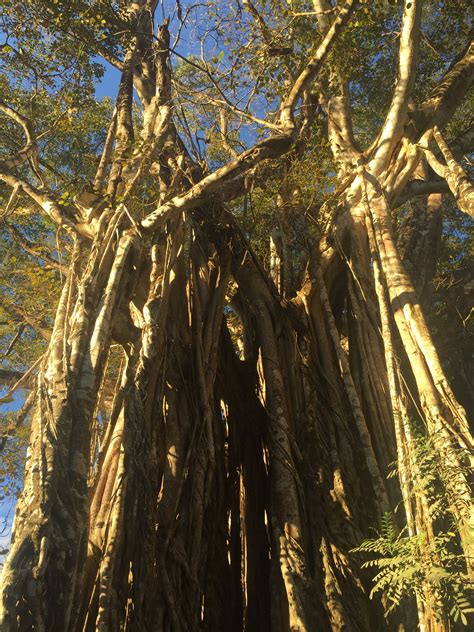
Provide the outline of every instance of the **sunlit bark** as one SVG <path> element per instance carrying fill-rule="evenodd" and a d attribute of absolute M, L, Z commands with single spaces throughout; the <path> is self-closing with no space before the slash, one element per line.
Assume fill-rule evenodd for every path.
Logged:
<path fill-rule="evenodd" d="M 65 214 L 49 191 L 36 189 L 9 171 L 29 153 L 34 135 L 27 122 L 20 120 L 28 140 L 22 155 L 0 165 L 0 178 L 12 187 L 21 187 L 54 222 L 68 226 L 76 246 L 57 309 L 53 333 L 39 372 L 23 492 L 16 511 L 12 548 L 4 568 L 1 621 L 5 631 L 154 629 L 158 631 L 219 630 L 390 630 L 381 606 L 370 602 L 368 580 L 353 550 L 401 502 L 397 528 L 407 526 L 409 535 L 426 534 L 423 559 L 432 554 L 435 531 L 425 493 L 414 493 L 420 474 L 414 448 L 412 419 L 422 424 L 451 475 L 445 486 L 467 568 L 472 571 L 472 544 L 468 535 L 471 509 L 465 463 L 473 446 L 465 414 L 450 388 L 421 309 L 434 271 L 428 252 L 439 238 L 439 196 L 429 195 L 419 227 L 426 238 L 413 258 L 410 229 L 396 241 L 390 208 L 416 176 L 424 155 L 412 133 L 409 108 L 415 76 L 421 1 L 404 2 L 398 78 L 387 115 L 375 143 L 364 153 L 357 148 L 352 129 L 347 84 L 337 68 L 331 68 L 330 88 L 337 92 L 320 97 L 328 115 L 328 137 L 338 172 L 337 211 L 327 233 L 312 239 L 304 281 L 298 286 L 292 267 L 286 211 L 293 199 L 283 185 L 278 192 L 280 234 L 274 233 L 269 275 L 225 203 L 243 194 L 245 177 L 264 162 L 281 158 L 306 140 L 311 120 L 296 120 L 295 113 L 356 6 L 349 0 L 329 19 L 330 3 L 314 1 L 320 20 L 321 41 L 284 95 L 271 134 L 252 146 L 209 174 L 191 161 L 174 126 L 167 21 L 160 27 L 152 56 L 154 2 L 132 3 L 136 22 L 125 56 L 117 102 L 95 178 L 96 191 L 75 198 L 75 211 Z M 157 176 L 156 208 L 140 222 L 133 218 L 127 203 L 151 168 Z M 420 629 L 435 632 L 448 629 L 438 594 L 427 584 L 425 602 L 418 596 L 416 607 Z M 445 160 L 442 175 L 468 209 L 468 195 L 459 166 L 437 129 L 434 134 Z M 99 414 L 111 344 L 120 345 L 123 360 L 104 414 Z M 137 135 L 132 114 L 134 85 L 143 106 L 143 126 Z M 440 99 L 423 111 L 439 113 L 450 85 L 448 73 Z M 267 28 L 253 3 L 244 4 L 263 31 Z M 394 623 L 413 625 L 409 608 Z M 386 478 L 395 460 L 399 480 Z"/>

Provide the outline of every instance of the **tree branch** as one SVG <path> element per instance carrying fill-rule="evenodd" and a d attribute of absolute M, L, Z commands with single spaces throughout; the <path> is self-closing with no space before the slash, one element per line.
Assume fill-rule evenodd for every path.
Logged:
<path fill-rule="evenodd" d="M 342 29 L 347 23 L 355 7 L 355 0 L 348 0 L 336 16 L 313 57 L 309 61 L 304 69 L 296 79 L 287 96 L 281 104 L 280 113 L 280 124 L 283 131 L 293 133 L 295 126 L 293 117 L 295 104 L 300 97 L 303 91 L 314 79 L 320 70 L 337 37 Z"/>
<path fill-rule="evenodd" d="M 428 98 L 410 114 L 415 130 L 416 138 L 420 138 L 427 130 L 435 125 L 442 128 L 446 125 L 459 105 L 474 81 L 474 41 L 471 41 L 461 55 L 455 59 L 441 81 L 433 90 Z"/>
<path fill-rule="evenodd" d="M 116 109 L 117 109 L 117 119 L 115 137 L 115 148 L 107 189 L 108 194 L 115 196 L 121 180 L 122 169 L 123 163 L 130 151 L 133 140 L 133 122 L 132 117 L 133 95 L 133 85 L 134 67 L 136 55 L 136 38 L 133 38 L 130 47 L 125 57 L 123 70 L 118 93 Z"/>
<path fill-rule="evenodd" d="M 35 257 L 43 260 L 48 265 L 54 268 L 64 270 L 58 261 L 46 254 L 40 251 L 27 239 L 13 226 L 4 221 L 3 225 L 13 238 L 24 250 Z"/>
<path fill-rule="evenodd" d="M 457 159 L 461 160 L 465 154 L 470 153 L 474 151 L 474 123 L 471 123 L 469 127 L 459 134 L 450 144 L 451 150 L 453 154 Z"/>
<path fill-rule="evenodd" d="M 9 170 L 21 165 L 30 158 L 35 158 L 35 168 L 37 168 L 36 145 L 35 133 L 33 125 L 29 119 L 22 115 L 2 101 L 0 99 L 0 112 L 2 112 L 17 123 L 23 128 L 26 139 L 26 145 L 13 156 L 5 160 L 0 160 L 0 169 L 5 170 Z"/>
<path fill-rule="evenodd" d="M 37 189 L 25 181 L 14 175 L 0 172 L 0 180 L 12 187 L 20 188 L 41 207 L 52 221 L 59 225 L 67 226 L 76 231 L 76 227 L 72 221 L 66 218 L 61 208 L 54 199 L 44 192 Z"/>
<path fill-rule="evenodd" d="M 272 42 L 272 34 L 270 30 L 267 26 L 265 21 L 262 16 L 256 8 L 254 4 L 249 0 L 243 0 L 243 5 L 247 11 L 253 18 L 257 24 L 261 33 L 263 39 L 266 44 L 270 46 Z"/>
<path fill-rule="evenodd" d="M 280 112 L 280 127 L 281 135 L 269 137 L 245 151 L 235 159 L 204 178 L 188 191 L 159 206 L 156 210 L 143 219 L 141 225 L 145 230 L 150 231 L 156 230 L 171 216 L 177 213 L 197 207 L 207 195 L 218 191 L 222 192 L 223 188 L 228 181 L 234 180 L 264 160 L 277 158 L 288 152 L 294 144 L 295 138 L 294 108 L 304 89 L 315 77 L 321 68 L 335 41 L 340 32 L 347 23 L 355 5 L 355 0 L 348 0 L 344 6 L 339 12 L 313 57 L 309 61 L 306 67 L 299 75 L 282 104 Z"/>
<path fill-rule="evenodd" d="M 2 354 L 2 358 L 5 358 L 9 356 L 13 350 L 17 342 L 20 340 L 26 325 L 23 321 L 19 325 L 17 330 L 9 344 L 8 347 L 4 353 Z"/>
<path fill-rule="evenodd" d="M 35 396 L 34 385 L 33 387 L 21 408 L 15 413 L 15 417 L 2 436 L 0 436 L 0 454 L 4 449 L 8 438 L 12 437 L 25 420 L 34 402 Z M 0 368 L 0 383 L 2 380 L 2 374 L 3 372 Z M 28 388 L 29 388 L 29 385 L 24 385 Z"/>
<path fill-rule="evenodd" d="M 111 158 L 113 151 L 113 146 L 115 141 L 117 125 L 117 108 L 114 108 L 113 116 L 108 128 L 106 137 L 97 169 L 94 180 L 94 189 L 100 192 L 103 188 L 106 170 Z"/>
<path fill-rule="evenodd" d="M 157 71 L 155 59 L 155 52 L 153 48 L 153 39 L 154 15 L 157 3 L 157 0 L 140 0 L 140 3 L 130 3 L 133 11 L 134 4 L 138 4 L 140 7 L 136 14 L 137 25 L 135 31 L 137 35 L 137 54 L 136 63 L 134 69 L 134 84 L 140 99 L 144 107 L 147 107 L 156 93 L 156 77 Z"/>
<path fill-rule="evenodd" d="M 2 307 L 4 311 L 19 322 L 28 324 L 43 340 L 48 341 L 51 339 L 51 330 L 44 326 L 40 319 L 34 317 L 21 309 L 17 308 L 11 304 L 3 303 Z"/>
<path fill-rule="evenodd" d="M 438 128 L 434 127 L 433 134 L 447 165 L 442 165 L 429 150 L 425 150 L 429 164 L 435 172 L 446 180 L 450 189 L 454 196 L 459 210 L 473 217 L 474 217 L 474 187 L 470 181 L 465 171 L 455 159 L 449 147 L 442 136 Z"/>
<path fill-rule="evenodd" d="M 421 11 L 422 0 L 405 0 L 399 50 L 399 59 L 398 78 L 390 106 L 384 123 L 381 130 L 372 160 L 370 162 L 370 170 L 374 175 L 378 175 L 382 172 L 391 156 L 395 147 L 402 137 L 405 127 L 409 101 L 415 80 Z"/>
<path fill-rule="evenodd" d="M 36 369 L 43 359 L 44 355 L 42 354 L 19 378 L 10 388 L 8 392 L 3 396 L 0 397 L 0 404 L 9 402 L 11 400 L 11 396 L 19 389 L 24 387 L 28 384 L 28 380 L 31 379 L 32 373 Z"/>
<path fill-rule="evenodd" d="M 272 136 L 239 155 L 239 157 L 205 177 L 185 193 L 174 197 L 173 199 L 159 207 L 142 220 L 141 224 L 144 229 L 151 231 L 155 230 L 163 224 L 174 213 L 197 208 L 207 195 L 220 191 L 225 183 L 243 174 L 256 165 L 266 159 L 279 157 L 288 151 L 293 144 L 293 138 L 287 134 L 280 136 Z"/>
<path fill-rule="evenodd" d="M 330 84 L 335 87 L 336 94 L 326 99 L 321 93 L 321 103 L 328 116 L 328 133 L 332 152 L 335 160 L 341 170 L 348 167 L 360 157 L 360 151 L 354 139 L 347 82 L 343 76 L 340 68 L 333 68 L 330 75 Z M 319 28 L 322 33 L 326 32 L 330 25 L 329 15 L 332 9 L 328 0 L 313 0 L 313 6 L 318 17 Z"/>
<path fill-rule="evenodd" d="M 208 105 L 213 105 L 220 108 L 224 106 L 238 116 L 239 116 L 257 124 L 264 126 L 274 131 L 280 131 L 280 125 L 258 118 L 236 106 L 224 95 L 222 99 L 217 99 L 212 97 L 208 94 L 196 90 L 192 90 L 188 87 L 174 79 L 174 85 L 182 92 L 188 93 L 198 100 Z"/>
<path fill-rule="evenodd" d="M 417 180 L 413 180 L 408 183 L 403 190 L 395 199 L 392 204 L 393 208 L 397 208 L 411 199 L 428 195 L 434 193 L 449 193 L 449 187 L 447 183 L 444 179 L 439 179 L 437 180 L 431 180 L 427 181 Z"/>

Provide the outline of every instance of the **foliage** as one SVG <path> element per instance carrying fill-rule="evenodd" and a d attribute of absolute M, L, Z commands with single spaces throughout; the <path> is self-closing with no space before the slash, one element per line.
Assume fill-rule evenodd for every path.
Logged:
<path fill-rule="evenodd" d="M 458 409 L 440 370 L 433 371 L 434 348 L 425 330 L 413 328 L 414 353 L 402 336 L 423 317 L 403 305 L 412 320 L 402 331 L 396 299 L 389 301 L 387 324 L 381 316 L 384 301 L 402 277 L 377 243 L 380 216 L 369 231 L 371 209 L 353 208 L 367 183 L 355 165 L 369 164 L 397 83 L 398 49 L 404 2 L 393 0 L 361 0 L 313 84 L 302 89 L 292 107 L 295 129 L 290 150 L 270 159 L 239 162 L 239 154 L 255 145 L 276 146 L 286 134 L 279 118 L 279 103 L 323 40 L 324 22 L 308 0 L 279 0 L 127 3 L 110 0 L 5 0 L 1 25 L 0 62 L 2 100 L 33 123 L 37 141 L 30 156 L 10 167 L 0 185 L 0 295 L 0 358 L 5 369 L 21 374 L 49 348 L 48 363 L 61 359 L 65 384 L 54 384 L 56 365 L 43 376 L 46 406 L 36 408 L 41 427 L 30 464 L 47 452 L 52 474 L 48 503 L 39 497 L 31 467 L 31 502 L 38 503 L 24 542 L 33 543 L 45 532 L 34 580 L 49 582 L 65 557 L 61 535 L 78 530 L 71 547 L 82 541 L 81 528 L 98 537 L 85 584 L 95 586 L 95 571 L 102 580 L 90 608 L 113 595 L 123 598 L 116 578 L 123 579 L 132 593 L 146 586 L 158 604 L 158 589 L 168 591 L 160 609 L 192 630 L 191 617 L 207 615 L 221 598 L 212 582 L 230 584 L 244 626 L 251 574 L 271 561 L 266 584 L 294 582 L 282 610 L 289 610 L 301 599 L 315 602 L 312 584 L 326 578 L 317 600 L 324 622 L 331 608 L 350 613 L 339 628 L 363 629 L 366 604 L 359 568 L 345 554 L 378 518 L 387 493 L 382 483 L 396 448 L 393 427 L 389 354 L 378 332 L 384 326 L 400 364 L 400 374 L 415 394 L 409 408 L 448 425 Z M 375 573 L 371 597 L 382 597 L 386 617 L 415 597 L 452 620 L 465 623 L 471 611 L 458 519 L 456 485 L 467 477 L 462 459 L 440 454 L 440 438 L 421 431 L 412 448 L 418 472 L 408 483 L 418 532 L 398 531 L 395 516 L 386 512 L 375 538 L 365 540 L 352 551 L 372 557 L 362 565 Z M 461 217 L 453 197 L 445 195 L 441 244 L 431 303 L 423 305 L 443 364 L 462 404 L 472 374 L 472 329 L 468 301 L 472 278 L 472 220 Z M 468 42 L 474 16 L 469 1 L 424 1 L 416 75 L 393 151 L 378 184 L 389 201 L 392 175 L 403 190 L 412 155 L 425 164 L 424 154 L 413 138 L 413 115 Z M 1 502 L 17 499 L 29 428 L 23 426 L 7 441 L 0 470 Z M 335 149 L 345 143 L 343 130 L 331 136 L 332 106 L 346 89 L 354 136 L 341 171 Z M 3 110 L 0 116 L 0 159 L 3 163 L 25 146 L 25 128 Z M 465 131 L 474 100 L 471 90 L 442 131 L 450 145 Z M 72 278 L 63 307 L 64 337 L 49 341 L 62 285 Z M 110 67 L 123 72 L 118 101 L 118 81 L 106 88 L 110 96 L 98 98 L 97 84 Z M 68 221 L 55 225 L 37 199 L 45 191 Z M 82 502 L 61 497 L 61 512 L 55 505 L 71 472 Z M 172 218 L 151 231 L 141 219 L 157 208 Z M 112 268 L 124 236 L 134 238 L 122 267 Z M 400 210 L 384 208 L 401 226 L 412 209 L 408 204 Z M 169 50 L 157 47 L 159 28 L 169 28 L 171 39 Z M 72 277 L 70 267 L 74 231 L 81 251 Z M 126 597 L 129 617 L 150 601 Z M 17 591 L 30 571 L 19 554 L 20 581 L 11 583 Z M 426 359 L 427 377 L 420 387 L 412 377 Z M 364 606 L 360 621 L 349 601 L 356 592 Z M 14 427 L 13 411 L 0 416 L 0 430 Z M 150 11 L 149 32 L 138 30 L 144 6 Z M 86 221 L 78 196 L 94 197 Z M 111 516 L 110 524 L 91 510 L 92 500 Z M 207 178 L 237 160 L 228 177 Z M 376 493 L 375 503 L 360 492 L 366 481 Z M 31 503 L 20 504 L 26 534 Z M 381 291 L 373 279 L 377 261 L 381 267 Z M 227 332 L 238 353 L 235 358 L 225 346 Z M 168 573 L 169 577 L 148 580 L 148 571 Z M 114 573 L 108 573 L 109 556 L 116 556 Z M 367 225 L 351 227 L 366 213 Z M 213 413 L 219 400 L 227 415 Z M 57 569 L 40 574 L 40 563 Z M 11 601 L 27 610 L 21 595 Z M 460 159 L 469 175 L 473 168 L 465 158 Z M 210 621 L 205 629 L 227 629 Z M 153 76 L 149 93 L 140 88 Z M 322 551 L 319 570 L 313 553 Z M 134 537 L 122 537 L 123 524 Z M 325 13 L 332 20 L 336 2 Z M 179 614 L 166 610 L 174 602 Z"/>
<path fill-rule="evenodd" d="M 447 479 L 455 474 L 451 465 L 441 458 L 435 444 L 434 437 L 419 434 L 414 441 L 414 453 L 419 473 L 411 489 L 412 502 L 425 497 L 430 519 L 439 526 L 436 533 L 431 535 L 424 531 L 408 535 L 408 527 L 398 530 L 395 516 L 388 512 L 384 514 L 377 537 L 365 539 L 360 545 L 353 549 L 354 553 L 370 554 L 373 558 L 362 563 L 363 568 L 373 569 L 371 599 L 378 593 L 382 593 L 386 617 L 415 597 L 438 614 L 442 613 L 454 622 L 460 621 L 467 626 L 469 617 L 474 611 L 472 600 L 474 587 L 467 574 L 465 560 L 459 549 L 459 539 L 450 514 L 451 499 L 446 489 Z"/>
<path fill-rule="evenodd" d="M 459 618 L 464 625 L 468 624 L 468 615 L 474 612 L 474 608 L 469 599 L 472 595 L 472 587 L 469 582 L 462 555 L 450 551 L 456 547 L 456 534 L 451 531 L 438 533 L 432 542 L 428 542 L 426 533 L 410 536 L 405 535 L 407 529 L 397 532 L 393 516 L 387 512 L 383 518 L 377 537 L 365 540 L 352 552 L 371 554 L 374 558 L 363 563 L 361 567 L 374 569 L 373 585 L 370 595 L 372 599 L 377 593 L 382 593 L 385 601 L 385 616 L 387 617 L 396 609 L 406 604 L 406 601 L 416 595 L 427 605 L 434 594 L 436 595 L 437 605 L 441 605 L 455 623 Z M 429 545 L 429 558 L 424 554 Z"/>
<path fill-rule="evenodd" d="M 6 443 L 2 453 L 2 458 L 0 462 L 0 504 L 11 497 L 17 497 L 21 491 L 24 463 L 29 435 L 29 426 L 26 424 L 16 429 L 14 436 Z M 0 414 L 0 437 L 4 435 L 14 422 L 15 416 L 14 412 L 10 412 Z"/>

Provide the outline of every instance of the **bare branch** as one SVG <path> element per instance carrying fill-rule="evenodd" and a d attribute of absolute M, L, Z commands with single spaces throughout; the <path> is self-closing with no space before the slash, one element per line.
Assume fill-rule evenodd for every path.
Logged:
<path fill-rule="evenodd" d="M 457 136 L 450 144 L 451 151 L 455 157 L 459 160 L 466 154 L 474 151 L 474 123 L 471 123 L 471 125 Z"/>
<path fill-rule="evenodd" d="M 248 112 L 237 107 L 223 94 L 222 99 L 217 99 L 212 97 L 208 94 L 196 90 L 192 90 L 183 84 L 175 80 L 174 84 L 181 92 L 185 92 L 191 95 L 199 101 L 206 104 L 220 107 L 224 106 L 238 116 L 265 127 L 274 131 L 280 131 L 282 126 L 257 117 Z"/>
<path fill-rule="evenodd" d="M 18 328 L 8 346 L 6 350 L 2 355 L 2 358 L 5 358 L 9 356 L 12 352 L 17 342 L 20 340 L 26 325 L 26 324 L 22 322 L 22 323 L 19 324 Z"/>
<path fill-rule="evenodd" d="M 44 341 L 49 341 L 51 337 L 51 330 L 42 322 L 40 318 L 36 318 L 26 311 L 11 304 L 3 302 L 2 307 L 6 313 L 20 323 L 25 323 L 31 327 Z"/>
<path fill-rule="evenodd" d="M 23 377 L 24 373 L 23 371 L 19 371 L 11 369 L 4 369 L 0 368 L 0 386 L 10 386 L 12 385 Z"/>
<path fill-rule="evenodd" d="M 43 359 L 44 355 L 41 355 L 29 368 L 26 372 L 22 374 L 20 378 L 13 384 L 9 390 L 4 396 L 0 397 L 0 404 L 10 401 L 12 395 L 19 389 L 26 385 L 33 372 L 36 369 Z"/>
<path fill-rule="evenodd" d="M 4 449 L 8 438 L 14 436 L 19 427 L 23 424 L 34 402 L 35 396 L 35 391 L 33 387 L 20 410 L 17 411 L 11 424 L 7 427 L 5 432 L 0 438 L 0 454 Z M 0 369 L 0 383 L 5 379 L 9 379 L 7 375 L 9 372 Z M 18 371 L 18 377 L 22 376 Z M 30 387 L 27 383 L 26 387 Z"/>
<path fill-rule="evenodd" d="M 105 173 L 106 170 L 111 158 L 113 150 L 113 145 L 115 140 L 117 125 L 117 110 L 115 107 L 112 119 L 110 123 L 99 163 L 94 180 L 94 187 L 97 191 L 101 191 L 104 185 Z"/>

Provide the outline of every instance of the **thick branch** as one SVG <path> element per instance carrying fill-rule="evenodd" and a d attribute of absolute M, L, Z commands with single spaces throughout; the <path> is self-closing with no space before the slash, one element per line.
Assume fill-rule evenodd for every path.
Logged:
<path fill-rule="evenodd" d="M 336 162 L 341 169 L 360 157 L 360 152 L 356 145 L 353 133 L 352 120 L 350 109 L 350 103 L 347 83 L 340 69 L 336 67 L 331 71 L 330 82 L 335 89 L 336 94 L 326 99 L 321 95 L 321 102 L 328 116 L 328 130 L 332 153 Z M 319 29 L 323 33 L 327 32 L 330 22 L 328 14 L 332 9 L 328 0 L 313 0 L 313 6 L 318 18 Z"/>
<path fill-rule="evenodd" d="M 108 194 L 115 195 L 121 179 L 123 163 L 130 152 L 133 139 L 133 122 L 132 117 L 133 95 L 133 72 L 136 54 L 136 42 L 132 41 L 129 49 L 125 57 L 121 80 L 117 100 L 117 123 L 115 136 L 116 140 L 115 149 L 107 190 Z"/>
<path fill-rule="evenodd" d="M 434 127 L 434 137 L 440 149 L 446 164 L 447 165 L 443 165 L 428 148 L 424 150 L 429 164 L 436 173 L 445 179 L 456 200 L 458 207 L 461 211 L 474 217 L 474 187 L 470 181 L 466 173 L 459 163 L 457 162 L 437 127 Z"/>
<path fill-rule="evenodd" d="M 417 138 L 423 135 L 425 131 L 435 125 L 442 128 L 446 125 L 461 102 L 474 81 L 474 41 L 471 41 L 460 57 L 453 62 L 441 81 L 422 104 L 411 113 L 411 118 L 414 123 Z"/>
<path fill-rule="evenodd" d="M 384 169 L 404 131 L 408 109 L 409 100 L 411 95 L 415 79 L 422 0 L 405 0 L 402 27 L 400 38 L 398 79 L 389 109 L 377 143 L 375 153 L 371 162 L 370 169 L 376 176 Z"/>
<path fill-rule="evenodd" d="M 313 57 L 309 61 L 304 70 L 300 73 L 280 107 L 280 123 L 284 131 L 293 132 L 295 126 L 293 116 L 295 104 L 302 94 L 304 89 L 314 80 L 320 70 L 338 35 L 348 21 L 355 7 L 355 0 L 348 0 L 341 9 L 331 25 Z"/>
<path fill-rule="evenodd" d="M 143 126 L 141 133 L 141 142 L 135 145 L 133 154 L 123 167 L 122 176 L 126 184 L 122 189 L 124 202 L 130 198 L 135 188 L 145 174 L 149 172 L 153 159 L 158 161 L 160 173 L 163 161 L 167 160 L 160 155 L 165 143 L 169 137 L 171 113 L 171 70 L 169 64 L 169 50 L 170 36 L 166 20 L 164 25 L 160 26 L 157 37 L 157 43 L 159 47 L 156 57 L 156 86 L 156 93 L 144 109 Z M 161 185 L 165 179 L 160 177 Z"/>
<path fill-rule="evenodd" d="M 156 71 L 153 46 L 153 25 L 155 9 L 157 4 L 157 0 L 141 0 L 139 12 L 137 16 L 137 62 L 134 69 L 134 84 L 141 101 L 145 107 L 150 103 L 156 92 Z"/>
<path fill-rule="evenodd" d="M 0 112 L 2 112 L 8 116 L 20 125 L 21 125 L 25 133 L 27 143 L 31 143 L 34 142 L 35 135 L 32 123 L 29 120 L 29 119 L 19 113 L 1 100 L 0 101 Z"/>
<path fill-rule="evenodd" d="M 272 136 L 239 155 L 239 157 L 204 178 L 184 194 L 175 197 L 168 202 L 160 206 L 142 221 L 142 227 L 147 230 L 155 230 L 167 220 L 170 214 L 187 210 L 197 207 L 206 195 L 218 191 L 222 191 L 222 187 L 228 182 L 237 178 L 264 160 L 277 158 L 288 152 L 295 142 L 294 108 L 304 89 L 315 77 L 321 68 L 329 53 L 338 35 L 349 19 L 355 4 L 355 0 L 348 0 L 335 19 L 315 54 L 310 60 L 304 70 L 299 75 L 281 106 L 280 114 L 281 136 Z"/>
<path fill-rule="evenodd" d="M 431 180 L 427 181 L 417 180 L 413 180 L 408 183 L 400 194 L 393 202 L 393 208 L 397 208 L 411 199 L 424 196 L 435 193 L 449 193 L 449 187 L 447 183 L 443 178 L 438 180 Z"/>
<path fill-rule="evenodd" d="M 99 163 L 94 180 L 94 187 L 97 191 L 101 191 L 104 185 L 105 175 L 106 170 L 110 162 L 113 150 L 113 145 L 115 141 L 117 125 L 117 109 L 115 108 L 112 119 L 110 123 Z"/>
<path fill-rule="evenodd" d="M 293 142 L 291 136 L 281 136 L 270 137 L 239 155 L 239 157 L 204 178 L 184 194 L 176 196 L 168 202 L 160 206 L 142 221 L 143 229 L 154 230 L 163 224 L 173 212 L 179 212 L 196 208 L 207 195 L 221 190 L 224 184 L 241 175 L 265 159 L 277 158 L 289 151 Z"/>

